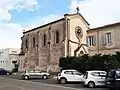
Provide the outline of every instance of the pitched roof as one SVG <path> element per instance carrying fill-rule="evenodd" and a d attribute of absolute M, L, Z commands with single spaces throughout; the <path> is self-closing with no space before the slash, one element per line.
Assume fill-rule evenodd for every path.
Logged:
<path fill-rule="evenodd" d="M 23 34 L 36 30 L 43 27 L 47 26 L 51 24 L 53 24 L 60 21 L 64 20 L 64 18 L 62 18 L 57 20 L 56 20 L 52 22 L 39 26 L 30 30 L 23 32 Z"/>
<path fill-rule="evenodd" d="M 85 22 L 89 25 L 90 25 L 86 19 L 85 19 L 81 13 L 77 13 L 73 14 L 64 14 L 70 16 L 76 15 L 80 15 Z"/>
<path fill-rule="evenodd" d="M 88 31 L 100 29 L 113 26 L 120 25 L 120 22 L 118 22 L 116 23 L 110 24 L 98 27 L 90 29 Z"/>
<path fill-rule="evenodd" d="M 56 20 L 52 22 L 39 26 L 30 30 L 23 32 L 23 34 L 36 30 L 43 27 L 47 26 L 51 24 L 53 24 L 60 21 L 65 20 L 65 18 L 61 18 L 61 19 Z M 80 13 L 75 13 L 77 14 L 64 14 L 64 16 L 68 15 L 67 16 L 80 15 L 85 22 L 89 25 L 90 25 Z"/>

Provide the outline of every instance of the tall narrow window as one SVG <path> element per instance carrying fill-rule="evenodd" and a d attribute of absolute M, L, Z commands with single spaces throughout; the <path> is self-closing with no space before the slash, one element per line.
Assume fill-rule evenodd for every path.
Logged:
<path fill-rule="evenodd" d="M 107 44 L 111 44 L 111 32 L 107 33 L 106 34 Z"/>
<path fill-rule="evenodd" d="M 25 43 L 25 47 L 28 48 L 28 40 L 26 39 Z"/>
<path fill-rule="evenodd" d="M 96 41 L 95 38 L 97 37 L 93 36 L 88 36 L 87 40 L 88 38 L 88 43 L 87 41 L 88 45 L 89 46 L 95 46 Z"/>
<path fill-rule="evenodd" d="M 33 47 L 35 47 L 35 37 L 33 37 Z"/>
<path fill-rule="evenodd" d="M 44 33 L 44 35 L 43 38 L 44 36 L 43 46 L 47 45 L 46 44 L 46 35 Z"/>
<path fill-rule="evenodd" d="M 56 41 L 55 39 L 56 43 L 59 43 L 59 33 L 60 32 L 56 31 Z"/>

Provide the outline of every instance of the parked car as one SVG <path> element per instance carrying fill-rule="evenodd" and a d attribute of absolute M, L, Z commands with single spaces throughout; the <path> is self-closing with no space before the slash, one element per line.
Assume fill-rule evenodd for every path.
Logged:
<path fill-rule="evenodd" d="M 65 84 L 67 82 L 81 82 L 83 77 L 83 75 L 79 72 L 76 70 L 62 70 L 60 74 L 59 72 L 57 79 L 61 84 Z"/>
<path fill-rule="evenodd" d="M 11 75 L 12 73 L 12 71 L 7 70 L 3 68 L 0 68 L 0 75 Z"/>
<path fill-rule="evenodd" d="M 84 85 L 85 85 L 91 88 L 95 87 L 96 86 L 104 86 L 105 85 L 106 71 L 94 70 L 90 71 L 85 71 L 87 72 L 83 75 L 83 79 Z"/>
<path fill-rule="evenodd" d="M 50 77 L 50 74 L 45 72 L 40 71 L 42 70 L 38 70 L 34 69 L 36 70 L 26 70 L 21 74 L 22 78 L 26 80 L 32 78 L 30 79 L 34 78 L 38 78 L 47 79 Z"/>
<path fill-rule="evenodd" d="M 112 90 L 120 90 L 120 69 L 110 69 L 107 71 L 106 80 L 106 86 Z"/>

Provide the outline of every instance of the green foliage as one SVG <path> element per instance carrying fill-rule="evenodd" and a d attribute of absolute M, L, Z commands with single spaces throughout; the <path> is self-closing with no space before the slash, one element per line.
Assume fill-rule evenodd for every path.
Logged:
<path fill-rule="evenodd" d="M 106 55 L 96 54 L 92 56 L 90 56 L 87 54 L 84 55 L 79 57 L 73 57 L 61 58 L 59 61 L 59 66 L 63 69 L 75 69 L 79 71 L 84 72 L 87 70 L 105 70 L 113 68 L 120 68 L 120 52 L 116 52 L 116 54 L 112 55 Z"/>

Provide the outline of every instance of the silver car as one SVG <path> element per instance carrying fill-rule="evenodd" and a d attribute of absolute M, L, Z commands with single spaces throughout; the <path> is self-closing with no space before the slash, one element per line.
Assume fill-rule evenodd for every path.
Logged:
<path fill-rule="evenodd" d="M 21 75 L 23 79 L 27 80 L 31 78 L 37 78 L 48 79 L 50 76 L 50 74 L 45 72 L 40 71 L 42 70 L 38 70 L 34 69 L 36 70 L 24 70 L 26 71 L 21 74 Z"/>

